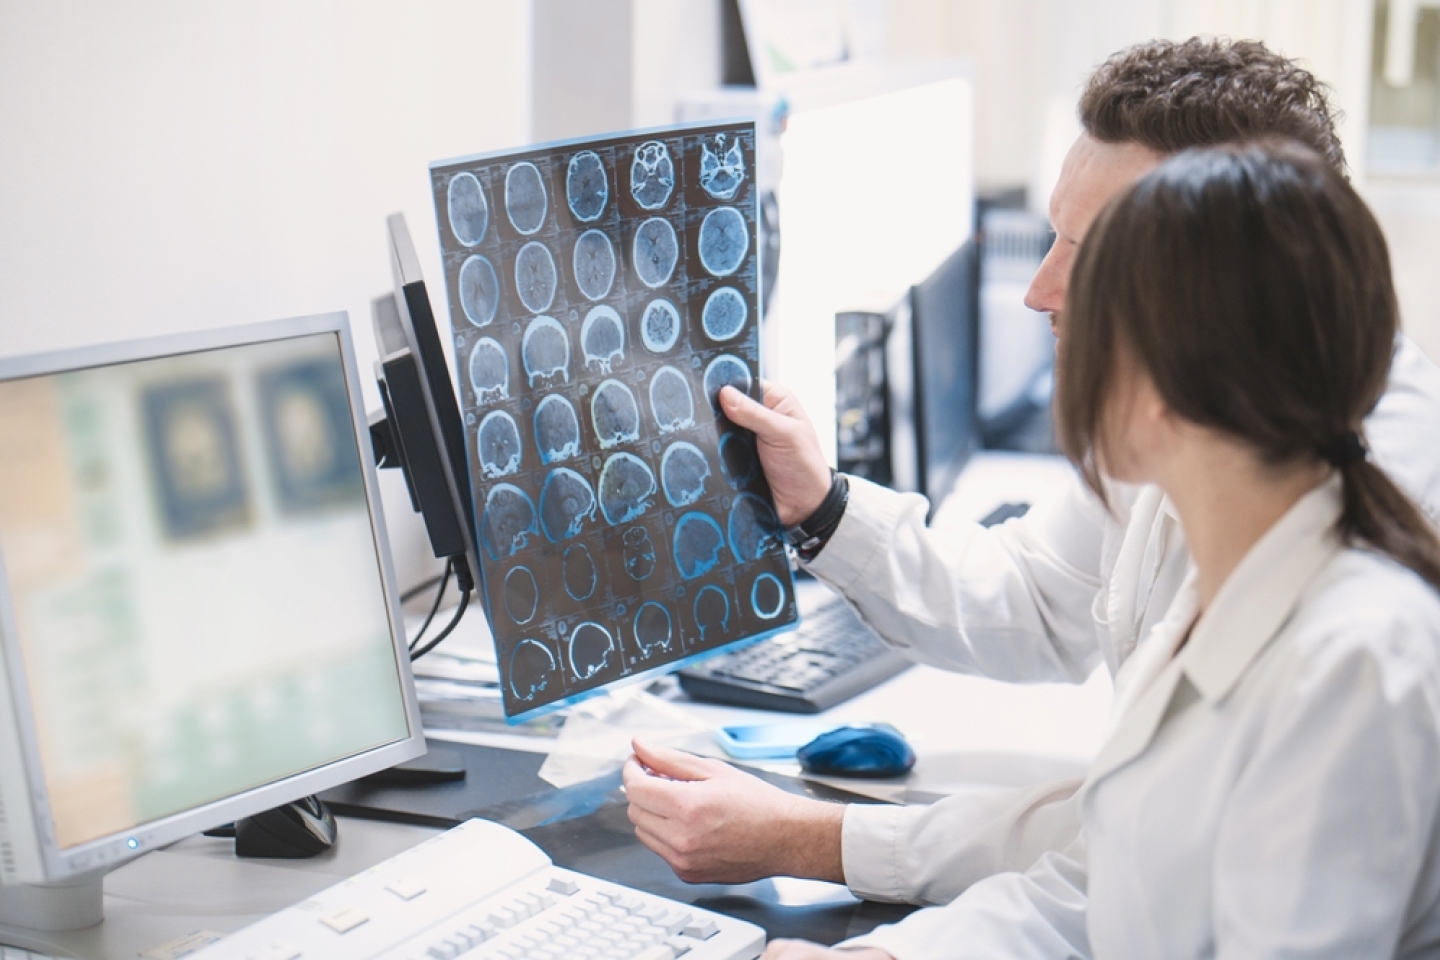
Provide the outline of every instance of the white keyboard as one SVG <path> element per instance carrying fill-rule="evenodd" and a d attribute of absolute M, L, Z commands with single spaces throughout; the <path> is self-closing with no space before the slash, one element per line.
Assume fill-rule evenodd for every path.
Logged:
<path fill-rule="evenodd" d="M 386 960 L 529 960 L 533 958 L 621 960 L 753 960 L 763 951 L 765 931 L 752 924 L 554 866 L 544 852 L 514 831 L 487 821 L 471 820 L 242 930 L 190 956 L 207 960 L 318 960 L 322 958 L 382 958 Z"/>

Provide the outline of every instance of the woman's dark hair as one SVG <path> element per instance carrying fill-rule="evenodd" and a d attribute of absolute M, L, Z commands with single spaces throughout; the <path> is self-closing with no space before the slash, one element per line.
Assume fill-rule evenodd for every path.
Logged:
<path fill-rule="evenodd" d="M 1359 455 L 1363 420 L 1384 392 L 1399 322 L 1388 253 L 1381 230 L 1365 205 L 1330 163 L 1297 142 L 1269 140 L 1189 150 L 1172 157 L 1113 200 L 1086 234 L 1069 288 L 1067 332 L 1060 345 L 1056 405 L 1058 439 L 1097 493 L 1104 497 L 1094 451 L 1104 448 L 1103 417 L 1117 368 L 1129 358 L 1148 375 L 1171 412 L 1249 444 L 1265 463 L 1279 466 L 1330 459 L 1343 474 L 1343 511 L 1338 528 L 1346 542 L 1363 542 L 1397 559 L 1440 590 L 1440 545 L 1422 513 L 1372 461 Z"/>

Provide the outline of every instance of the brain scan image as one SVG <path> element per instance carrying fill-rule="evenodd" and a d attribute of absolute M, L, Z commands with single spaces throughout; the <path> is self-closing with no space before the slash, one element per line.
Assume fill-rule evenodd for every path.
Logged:
<path fill-rule="evenodd" d="M 652 470 L 643 460 L 629 453 L 621 452 L 609 457 L 602 468 L 598 484 L 600 508 L 605 521 L 611 525 L 617 525 L 637 519 L 648 510 L 657 491 L 656 479 Z"/>
<path fill-rule="evenodd" d="M 529 385 L 534 388 L 538 383 L 550 385 L 558 381 L 569 382 L 570 344 L 565 331 L 561 324 L 551 316 L 540 316 L 531 321 L 524 333 L 521 346 L 522 361 Z"/>
<path fill-rule="evenodd" d="M 516 473 L 520 468 L 522 453 L 521 440 L 518 426 L 510 414 L 502 410 L 494 410 L 485 416 L 477 430 L 477 443 L 482 474 L 487 480 Z"/>
<path fill-rule="evenodd" d="M 598 573 L 591 552 L 584 543 L 576 543 L 566 548 L 563 555 L 562 576 L 566 592 L 574 601 L 581 602 L 589 599 L 594 593 L 598 584 Z"/>
<path fill-rule="evenodd" d="M 547 646 L 532 638 L 525 638 L 518 643 L 511 654 L 509 668 L 509 685 L 514 696 L 521 701 L 532 701 L 545 690 L 556 671 L 557 665 L 555 656 Z"/>
<path fill-rule="evenodd" d="M 702 310 L 702 327 L 709 338 L 716 341 L 724 341 L 732 339 L 742 331 L 748 317 L 748 307 L 745 300 L 738 291 L 730 287 L 719 287 L 709 295 Z"/>
<path fill-rule="evenodd" d="M 547 465 L 577 456 L 580 452 L 581 439 L 579 421 L 573 406 L 568 399 L 558 393 L 544 397 L 537 406 L 534 416 L 534 431 L 537 449 L 542 463 Z"/>
<path fill-rule="evenodd" d="M 637 149 L 632 160 L 630 175 L 632 197 L 641 208 L 652 211 L 662 208 L 669 200 L 675 184 L 675 168 L 669 149 L 663 142 L 653 140 L 641 144 Z"/>
<path fill-rule="evenodd" d="M 647 659 L 656 653 L 663 653 L 670 649 L 673 632 L 673 620 L 668 610 L 662 604 L 652 601 L 647 601 L 641 605 L 634 618 L 633 625 L 634 634 L 641 658 Z"/>
<path fill-rule="evenodd" d="M 730 601 L 725 592 L 717 586 L 710 584 L 702 588 L 696 595 L 694 603 L 694 613 L 696 622 L 700 630 L 702 642 L 713 632 L 722 633 L 729 629 L 730 613 Z"/>
<path fill-rule="evenodd" d="M 701 187 L 711 198 L 728 201 L 734 198 L 745 178 L 744 160 L 739 137 L 732 134 L 718 133 L 713 138 L 702 141 L 699 180 Z"/>
<path fill-rule="evenodd" d="M 645 308 L 641 322 L 641 335 L 642 343 L 649 352 L 656 354 L 666 353 L 674 347 L 679 337 L 681 326 L 681 320 L 678 310 L 668 299 L 659 298 L 650 302 Z"/>
<path fill-rule="evenodd" d="M 636 230 L 633 241 L 633 261 L 637 275 L 646 286 L 653 288 L 661 286 L 671 279 L 679 259 L 679 243 L 673 226 L 663 217 L 654 217 L 643 222 Z"/>
<path fill-rule="evenodd" d="M 746 431 L 736 429 L 724 432 L 719 441 L 719 451 L 722 471 L 728 483 L 737 490 L 747 488 L 754 480 L 760 470 L 753 435 Z"/>
<path fill-rule="evenodd" d="M 525 244 L 516 256 L 515 267 L 515 280 L 517 293 L 528 311 L 538 314 L 548 310 L 554 301 L 558 283 L 558 276 L 554 259 L 549 249 L 540 241 L 532 241 Z"/>
<path fill-rule="evenodd" d="M 507 172 L 505 180 L 505 199 L 507 215 L 513 228 L 523 235 L 534 235 L 543 225 L 548 208 L 548 199 L 542 176 L 536 166 L 528 161 L 514 164 Z"/>
<path fill-rule="evenodd" d="M 512 556 L 527 545 L 530 537 L 536 533 L 536 514 L 533 502 L 523 490 L 509 483 L 498 483 L 487 494 L 480 522 L 482 541 L 492 560 L 499 561 Z"/>
<path fill-rule="evenodd" d="M 464 314 L 472 325 L 483 328 L 494 320 L 500 301 L 500 286 L 494 267 L 486 257 L 474 255 L 466 259 L 459 272 L 459 297 Z"/>
<path fill-rule="evenodd" d="M 572 674 L 576 680 L 586 680 L 602 671 L 608 664 L 612 655 L 617 653 L 612 635 L 603 626 L 591 620 L 578 625 L 571 632 L 566 644 L 567 657 Z"/>
<path fill-rule="evenodd" d="M 745 218 L 733 207 L 718 207 L 705 214 L 705 219 L 700 222 L 700 236 L 696 243 L 700 250 L 700 263 L 716 277 L 726 277 L 738 270 L 750 248 L 750 230 L 745 225 Z"/>
<path fill-rule="evenodd" d="M 684 507 L 696 502 L 705 494 L 706 480 L 712 475 L 709 462 L 699 448 L 688 442 L 680 441 L 670 445 L 664 452 L 661 462 L 661 482 L 666 500 L 674 507 Z"/>
<path fill-rule="evenodd" d="M 752 378 L 749 368 L 742 360 L 730 355 L 721 355 L 710 362 L 705 371 L 703 378 L 703 386 L 712 409 L 718 416 L 720 412 L 719 393 L 724 386 L 729 385 L 748 395 L 752 384 Z"/>
<path fill-rule="evenodd" d="M 577 241 L 573 253 L 573 266 L 576 283 L 583 295 L 591 300 L 600 300 L 610 294 L 617 268 L 614 247 L 609 237 L 603 231 L 591 229 L 582 234 Z"/>
<path fill-rule="evenodd" d="M 676 522 L 674 536 L 674 555 L 677 568 L 683 579 L 694 579 L 712 571 L 720 561 L 725 539 L 719 524 L 709 515 L 699 512 L 691 512 L 684 515 Z"/>
<path fill-rule="evenodd" d="M 489 207 L 479 180 L 472 173 L 462 172 L 451 179 L 447 191 L 447 208 L 452 231 L 457 240 L 466 247 L 473 247 L 483 240 L 488 227 Z"/>
<path fill-rule="evenodd" d="M 470 355 L 469 376 L 476 404 L 481 405 L 509 397 L 509 362 L 503 347 L 493 338 L 485 337 L 477 341 Z"/>
<path fill-rule="evenodd" d="M 573 216 L 578 220 L 586 223 L 596 221 L 602 214 L 608 200 L 609 192 L 608 179 L 601 159 L 595 151 L 585 150 L 572 157 L 567 167 L 566 188 L 568 205 Z"/>
<path fill-rule="evenodd" d="M 784 610 L 786 598 L 785 588 L 778 577 L 768 572 L 763 572 L 756 577 L 751 590 L 751 604 L 753 612 L 762 620 L 773 620 Z"/>
<path fill-rule="evenodd" d="M 522 625 L 533 619 L 538 609 L 539 597 L 538 585 L 531 571 L 526 566 L 518 566 L 511 569 L 505 576 L 502 593 L 504 606 L 508 616 L 517 624 Z"/>
<path fill-rule="evenodd" d="M 551 470 L 542 487 L 540 497 L 540 517 L 542 530 L 551 542 L 558 542 L 578 535 L 582 530 L 586 520 L 593 520 L 597 506 L 595 495 L 588 481 L 580 474 L 568 468 L 560 467 Z"/>
<path fill-rule="evenodd" d="M 666 366 L 659 369 L 651 379 L 649 390 L 651 406 L 658 428 L 662 434 L 687 429 L 695 425 L 694 404 L 688 380 L 684 375 L 673 367 Z"/>
<path fill-rule="evenodd" d="M 634 395 L 626 385 L 616 380 L 606 380 L 599 385 L 591 399 L 591 419 L 595 434 L 602 449 L 608 449 L 620 444 L 638 440 L 640 433 L 640 411 Z"/>
<path fill-rule="evenodd" d="M 745 563 L 760 559 L 781 543 L 783 530 L 773 509 L 765 500 L 751 493 L 740 493 L 731 507 L 728 523 L 731 550 L 738 563 Z"/>
<path fill-rule="evenodd" d="M 644 581 L 653 574 L 656 564 L 656 552 L 653 541 L 647 528 L 641 524 L 625 531 L 622 537 L 622 559 L 627 575 L 636 581 Z"/>
<path fill-rule="evenodd" d="M 625 325 L 618 312 L 606 305 L 598 305 L 588 312 L 581 327 L 580 337 L 585 366 L 603 374 L 611 373 L 613 364 L 623 361 L 625 354 Z"/>

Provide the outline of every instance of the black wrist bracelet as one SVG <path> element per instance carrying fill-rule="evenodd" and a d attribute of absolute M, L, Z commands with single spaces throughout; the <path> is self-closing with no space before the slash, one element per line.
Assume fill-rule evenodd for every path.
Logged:
<path fill-rule="evenodd" d="M 824 499 L 812 514 L 800 523 L 786 529 L 785 534 L 788 543 L 797 550 L 802 560 L 808 561 L 818 554 L 838 527 L 848 504 L 849 484 L 845 475 L 832 470 L 832 484 Z"/>

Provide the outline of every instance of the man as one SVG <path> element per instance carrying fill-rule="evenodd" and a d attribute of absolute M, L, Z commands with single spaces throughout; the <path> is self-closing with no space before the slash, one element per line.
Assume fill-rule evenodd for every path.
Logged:
<path fill-rule="evenodd" d="M 1165 616 L 1190 560 L 1172 507 L 1154 487 L 1115 487 L 1108 513 L 1078 480 L 1055 501 L 1039 504 L 1022 520 L 940 541 L 924 527 L 925 501 L 853 479 L 840 522 L 807 566 L 842 594 L 881 636 L 920 663 L 1012 681 L 1082 681 L 1103 662 L 1123 696 L 1126 662 L 1151 627 Z M 947 904 L 976 881 L 1000 872 L 1021 870 L 1077 841 L 1079 822 L 1072 801 L 1080 779 L 980 798 L 950 797 L 929 807 L 843 806 L 791 797 L 723 763 L 639 744 L 624 776 L 637 836 L 688 881 L 739 882 L 773 874 L 841 881 L 867 899 Z M 1090 77 L 1079 104 L 1083 132 L 1068 154 L 1049 207 L 1056 240 L 1025 296 L 1028 306 L 1048 313 L 1057 339 L 1065 337 L 1064 303 L 1071 264 L 1087 229 L 1109 199 L 1178 150 L 1270 133 L 1301 140 L 1343 171 L 1344 160 L 1321 84 L 1310 74 L 1257 43 L 1197 40 L 1143 44 L 1113 56 Z M 1388 392 L 1365 425 L 1376 460 L 1433 520 L 1440 521 L 1440 450 L 1429 438 L 1440 415 L 1440 372 L 1403 336 L 1397 346 Z M 722 397 L 727 417 L 754 431 L 781 519 L 787 526 L 808 520 L 833 486 L 812 427 L 790 393 L 768 386 L 764 407 L 730 390 Z"/>

